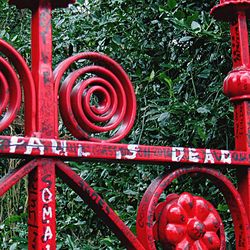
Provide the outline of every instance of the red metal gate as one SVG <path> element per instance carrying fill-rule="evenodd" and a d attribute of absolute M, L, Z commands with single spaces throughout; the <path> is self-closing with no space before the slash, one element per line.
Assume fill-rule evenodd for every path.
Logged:
<path fill-rule="evenodd" d="M 27 174 L 29 177 L 28 249 L 56 250 L 55 177 L 59 177 L 83 199 L 110 228 L 127 249 L 156 249 L 156 242 L 160 242 L 164 249 L 225 249 L 225 233 L 220 216 L 210 203 L 204 199 L 187 193 L 167 195 L 165 202 L 159 202 L 160 196 L 175 179 L 183 175 L 198 173 L 211 180 L 223 194 L 230 209 L 234 224 L 237 250 L 250 249 L 250 171 L 249 166 L 250 150 L 250 69 L 247 19 L 250 15 L 250 0 L 224 0 L 211 11 L 215 18 L 230 22 L 232 43 L 233 69 L 224 81 L 224 92 L 234 104 L 235 136 L 236 151 L 227 150 L 201 149 L 178 147 L 134 145 L 118 144 L 118 142 L 127 135 L 133 125 L 136 109 L 136 100 L 132 85 L 124 70 L 112 59 L 104 55 L 92 52 L 75 55 L 65 60 L 52 73 L 52 52 L 51 9 L 61 7 L 66 7 L 75 0 L 9 0 L 9 4 L 13 4 L 20 8 L 30 8 L 32 12 L 32 71 L 16 50 L 4 41 L 0 39 L 0 51 L 6 58 L 0 57 L 0 109 L 2 116 L 0 123 L 0 132 L 8 127 L 15 118 L 20 106 L 23 92 L 25 107 L 25 136 L 0 136 L 0 155 L 10 157 L 19 157 L 27 160 L 24 165 L 10 173 L 0 180 L 0 197 Z M 94 160 L 99 161 L 139 163 L 146 162 L 156 164 L 175 163 L 175 168 L 168 169 L 168 174 L 159 177 L 153 181 L 142 198 L 138 211 L 136 226 L 137 237 L 97 193 L 62 160 L 80 160 L 87 161 Z M 239 177 L 238 191 L 227 178 L 213 167 L 236 167 Z M 58 102 L 64 123 L 76 140 L 59 140 L 58 135 Z M 92 65 L 67 73 L 72 63 L 82 59 L 91 61 Z M 98 97 L 98 106 L 92 106 L 90 102 L 92 94 Z M 86 80 L 78 81 L 79 77 L 89 73 L 95 76 Z M 105 138 L 106 131 L 114 131 L 112 138 Z M 99 123 L 107 125 L 99 127 Z M 180 167 L 176 168 L 178 162 Z"/>

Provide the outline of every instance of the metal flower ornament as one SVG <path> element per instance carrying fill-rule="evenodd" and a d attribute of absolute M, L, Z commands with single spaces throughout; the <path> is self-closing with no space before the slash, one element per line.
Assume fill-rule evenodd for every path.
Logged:
<path fill-rule="evenodd" d="M 0 179 L 0 197 L 27 174 L 29 182 L 28 189 L 29 194 L 28 209 L 28 249 L 52 250 L 56 249 L 56 196 L 55 183 L 56 177 L 60 178 L 86 202 L 114 233 L 127 249 L 141 249 L 154 250 L 160 244 L 163 249 L 201 249 L 218 250 L 226 249 L 224 228 L 220 216 L 210 202 L 189 193 L 169 194 L 162 200 L 162 195 L 173 181 L 183 175 L 195 174 L 202 175 L 216 185 L 224 196 L 233 218 L 237 250 L 250 250 L 250 170 L 249 166 L 250 154 L 250 68 L 247 20 L 250 16 L 250 0 L 221 0 L 219 5 L 212 9 L 211 14 L 217 19 L 230 22 L 232 43 L 233 69 L 224 82 L 224 92 L 234 104 L 235 138 L 235 150 L 201 149 L 165 146 L 129 145 L 119 143 L 130 131 L 134 122 L 136 110 L 136 100 L 134 91 L 128 76 L 119 64 L 107 56 L 92 52 L 84 52 L 66 59 L 53 72 L 52 67 L 52 44 L 51 15 L 52 9 L 66 7 L 75 0 L 9 0 L 9 3 L 21 8 L 29 8 L 32 12 L 32 69 L 30 70 L 24 60 L 15 49 L 0 39 L 0 110 L 1 115 L 0 132 L 8 127 L 16 117 L 20 107 L 23 93 L 25 115 L 24 119 L 25 135 L 21 137 L 4 135 L 0 136 L 0 155 L 7 157 L 17 157 L 26 159 L 25 164 Z M 154 180 L 145 192 L 138 209 L 135 235 L 101 197 L 79 176 L 63 160 L 103 161 L 135 163 L 147 162 L 151 164 L 175 164 L 174 168 L 168 168 L 167 173 Z M 238 189 L 214 166 L 225 168 L 236 168 L 239 178 Z M 58 133 L 58 121 L 59 111 L 65 125 L 75 140 L 60 139 Z M 90 62 L 89 66 L 85 66 L 67 74 L 71 64 L 80 61 Z M 108 137 L 110 131 L 112 136 Z"/>

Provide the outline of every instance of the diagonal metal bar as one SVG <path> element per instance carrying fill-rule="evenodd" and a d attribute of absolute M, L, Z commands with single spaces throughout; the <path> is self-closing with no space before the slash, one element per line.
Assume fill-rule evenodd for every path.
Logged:
<path fill-rule="evenodd" d="M 139 250 L 144 248 L 136 237 L 131 231 L 118 216 L 99 195 L 78 175 L 73 171 L 70 167 L 63 163 L 58 161 L 56 164 L 56 174 L 87 203 L 95 212 L 110 228 L 114 233 L 121 241 L 127 249 L 135 249 Z"/>
<path fill-rule="evenodd" d="M 19 168 L 14 169 L 14 170 L 6 175 L 2 178 L 0 180 L 0 196 L 4 195 L 6 192 L 20 180 L 32 171 L 37 165 L 37 160 L 32 160 L 32 161 Z"/>

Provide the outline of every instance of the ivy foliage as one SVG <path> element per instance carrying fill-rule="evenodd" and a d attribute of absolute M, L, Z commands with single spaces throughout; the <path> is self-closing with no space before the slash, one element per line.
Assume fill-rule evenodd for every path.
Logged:
<path fill-rule="evenodd" d="M 83 51 L 98 51 L 108 55 L 121 64 L 132 80 L 137 98 L 137 114 L 135 126 L 124 142 L 138 144 L 200 147 L 233 149 L 233 108 L 222 92 L 222 82 L 231 68 L 229 24 L 216 22 L 209 14 L 211 7 L 215 5 L 216 1 L 167 0 L 94 0 L 92 1 L 80 1 L 66 9 L 61 9 L 53 11 L 53 65 L 55 66 L 67 57 Z M 137 207 L 144 192 L 152 180 L 164 171 L 164 166 L 125 165 L 115 164 L 71 163 L 72 167 L 98 191 L 134 232 Z M 121 249 L 119 242 L 96 217 L 69 188 L 59 182 L 57 186 L 58 195 L 57 202 L 58 249 Z M 8 193 L 1 203 L 2 211 L 0 225 L 0 249 L 27 249 L 27 232 L 25 228 L 27 213 L 25 206 L 26 198 L 21 195 L 16 206 L 10 211 L 3 208 L 10 205 L 7 201 L 12 193 Z M 0 23 L 1 27 L 0 37 L 13 44 L 30 63 L 29 21 L 30 13 L 25 10 L 17 10 L 7 5 L 6 1 L 1 1 Z M 169 192 L 189 191 L 199 195 L 203 195 L 215 205 L 222 216 L 226 225 L 228 242 L 233 242 L 233 235 L 228 208 L 218 190 L 210 183 L 204 179 L 195 179 L 188 177 L 176 181 L 171 187 Z M 25 180 L 18 191 L 26 188 Z M 8 170 L 3 166 L 1 176 Z M 227 174 L 234 178 L 234 173 Z"/>
<path fill-rule="evenodd" d="M 61 57 L 64 53 L 65 57 L 77 52 L 89 50 L 97 50 L 110 56 L 121 63 L 132 79 L 137 96 L 138 103 L 137 120 L 140 124 L 136 124 L 135 128 L 129 139 L 135 143 L 157 144 L 164 145 L 187 145 L 197 147 L 232 147 L 232 109 L 227 100 L 222 94 L 221 90 L 223 79 L 231 67 L 228 25 L 217 22 L 209 16 L 209 11 L 214 3 L 206 1 L 145 1 L 92 1 L 86 6 L 77 6 L 64 10 L 64 15 L 57 15 L 55 19 L 55 53 Z"/>

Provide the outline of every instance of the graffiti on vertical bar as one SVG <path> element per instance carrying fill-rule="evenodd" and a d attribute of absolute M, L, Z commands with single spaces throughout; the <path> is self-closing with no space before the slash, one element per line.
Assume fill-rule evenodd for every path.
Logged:
<path fill-rule="evenodd" d="M 232 52 L 233 62 L 236 63 L 241 61 L 240 44 L 240 39 L 239 32 L 238 21 L 234 21 L 231 25 L 231 32 L 232 48 Z"/>
<path fill-rule="evenodd" d="M 40 25 L 43 29 L 41 33 L 42 39 L 43 44 L 46 44 L 46 37 L 49 31 L 50 27 L 50 13 L 48 9 L 45 9 L 41 12 L 40 17 Z"/>
<path fill-rule="evenodd" d="M 41 197 L 43 205 L 42 212 L 42 223 L 44 227 L 43 242 L 49 244 L 46 244 L 46 250 L 50 250 L 51 248 L 49 241 L 53 239 L 53 235 L 50 223 L 53 217 L 53 210 L 51 206 L 52 203 L 54 198 L 53 195 L 53 193 L 51 191 L 52 182 L 51 181 L 51 174 L 47 174 L 42 177 L 42 181 L 45 185 L 43 189 L 41 191 Z"/>
<path fill-rule="evenodd" d="M 235 111 L 235 137 L 238 139 L 244 135 L 244 109 L 243 104 L 240 104 L 236 106 Z"/>
<path fill-rule="evenodd" d="M 29 207 L 28 212 L 29 210 L 28 219 L 28 225 L 31 229 L 29 233 L 30 234 L 29 239 L 31 236 L 31 245 L 34 250 L 36 247 L 36 245 L 38 234 L 37 230 L 38 226 L 36 225 L 37 217 L 36 209 L 37 205 L 37 201 L 36 197 L 37 193 L 37 187 L 36 183 L 37 181 L 37 177 L 36 177 L 33 172 L 30 177 L 29 186 L 29 195 L 30 193 L 29 200 Z"/>
<path fill-rule="evenodd" d="M 247 131 L 247 144 L 249 148 L 250 146 L 250 102 L 247 102 L 247 120 L 248 118 L 247 123 L 248 128 Z"/>

